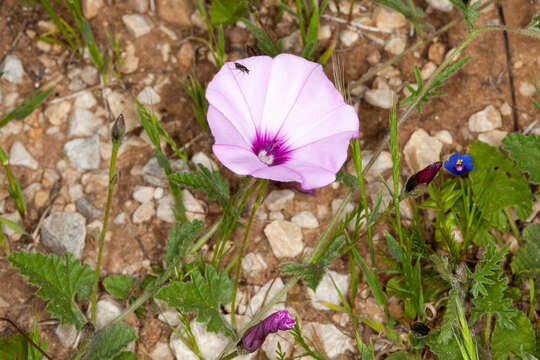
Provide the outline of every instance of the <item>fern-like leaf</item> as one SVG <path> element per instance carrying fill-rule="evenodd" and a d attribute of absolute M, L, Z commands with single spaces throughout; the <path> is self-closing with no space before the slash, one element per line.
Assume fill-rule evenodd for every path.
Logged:
<path fill-rule="evenodd" d="M 201 189 L 206 192 L 209 200 L 217 200 L 220 205 L 224 208 L 226 207 L 230 197 L 228 182 L 224 179 L 221 176 L 217 171 L 212 172 L 206 168 L 202 164 L 198 164 L 200 170 L 196 172 L 176 173 L 169 176 L 169 179 L 175 183 L 193 188 L 194 189 Z"/>
<path fill-rule="evenodd" d="M 178 223 L 169 231 L 169 239 L 166 246 L 166 251 L 165 260 L 167 264 L 172 265 L 176 259 L 182 260 L 184 258 L 189 247 L 193 241 L 202 230 L 204 225 L 201 221 L 195 220 L 190 223 L 184 223 L 181 227 Z"/>

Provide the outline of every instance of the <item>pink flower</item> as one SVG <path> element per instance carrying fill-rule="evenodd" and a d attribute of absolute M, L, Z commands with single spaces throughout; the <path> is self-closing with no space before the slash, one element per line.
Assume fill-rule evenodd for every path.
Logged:
<path fill-rule="evenodd" d="M 249 351 L 255 351 L 263 344 L 268 334 L 277 332 L 279 330 L 289 330 L 294 327 L 296 323 L 287 310 L 281 310 L 270 315 L 259 323 L 248 329 L 242 337 L 241 344 L 243 348 Z"/>
<path fill-rule="evenodd" d="M 324 73 L 321 65 L 291 54 L 281 54 L 273 58 L 266 56 L 257 56 L 226 63 L 208 85 L 206 94 L 209 104 L 207 119 L 215 141 L 213 152 L 225 166 L 235 173 L 284 182 L 299 182 L 304 191 L 327 185 L 335 180 L 335 175 L 345 162 L 350 138 L 358 136 L 359 121 L 353 107 L 345 103 L 344 99 Z"/>

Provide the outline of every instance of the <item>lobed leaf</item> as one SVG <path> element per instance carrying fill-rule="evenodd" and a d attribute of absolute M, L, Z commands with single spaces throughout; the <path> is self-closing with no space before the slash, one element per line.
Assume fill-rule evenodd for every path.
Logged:
<path fill-rule="evenodd" d="M 210 9 L 210 14 L 212 25 L 231 25 L 233 24 L 248 13 L 248 9 L 243 1 L 233 0 L 213 0 L 212 5 Z"/>
<path fill-rule="evenodd" d="M 110 358 L 116 355 L 123 356 L 120 352 L 123 349 L 131 342 L 137 339 L 135 330 L 130 326 L 123 322 L 117 323 L 114 322 L 99 331 L 93 341 L 88 345 L 84 359 L 89 360 L 98 360 Z M 122 359 L 127 359 L 125 358 L 119 357 Z"/>
<path fill-rule="evenodd" d="M 510 133 L 502 141 L 504 150 L 508 152 L 510 158 L 516 162 L 517 166 L 520 170 L 529 174 L 529 181 L 535 184 L 540 184 L 540 135 L 532 134 L 528 136 L 523 135 L 520 133 Z"/>
<path fill-rule="evenodd" d="M 202 230 L 204 225 L 200 220 L 193 220 L 195 221 L 185 223 L 181 226 L 177 224 L 169 231 L 169 239 L 166 245 L 166 254 L 164 260 L 170 266 L 175 263 L 175 259 L 183 260 L 189 247 L 193 241 Z"/>
<path fill-rule="evenodd" d="M 497 323 L 493 332 L 491 343 L 491 355 L 494 360 L 504 360 L 508 358 L 513 358 L 512 355 L 517 356 L 521 355 L 524 352 L 534 353 L 536 349 L 536 344 L 535 333 L 530 321 L 523 312 L 518 312 L 515 321 L 518 331 L 507 329 L 502 327 Z"/>
<path fill-rule="evenodd" d="M 175 183 L 193 188 L 194 189 L 201 189 L 206 192 L 209 200 L 217 200 L 220 205 L 224 208 L 226 207 L 230 198 L 228 182 L 216 171 L 211 172 L 201 164 L 198 164 L 199 168 L 199 171 L 195 172 L 176 173 L 169 176 L 170 180 Z"/>
<path fill-rule="evenodd" d="M 137 283 L 136 279 L 129 276 L 123 275 L 111 275 L 104 279 L 103 284 L 107 292 L 113 296 L 117 298 L 125 300 L 131 290 L 135 285 Z"/>
<path fill-rule="evenodd" d="M 528 241 L 525 245 L 521 246 L 519 250 L 514 254 L 511 265 L 512 271 L 513 273 L 523 277 L 540 277 L 540 223 L 535 223 L 526 228 L 523 233 L 523 237 Z"/>
<path fill-rule="evenodd" d="M 21 274 L 28 277 L 29 282 L 39 287 L 37 293 L 43 300 L 48 301 L 46 308 L 52 315 L 59 318 L 62 324 L 73 324 L 80 330 L 85 322 L 84 316 L 74 301 L 75 294 L 79 300 L 87 299 L 90 294 L 94 278 L 94 273 L 88 265 L 82 265 L 80 261 L 75 259 L 72 254 L 66 252 L 64 261 L 58 256 L 54 254 L 46 255 L 39 253 L 21 252 L 14 252 L 8 257 L 13 266 L 18 268 Z"/>
<path fill-rule="evenodd" d="M 205 267 L 204 274 L 197 270 L 191 273 L 191 278 L 189 282 L 174 281 L 160 289 L 155 298 L 166 301 L 169 307 L 173 307 L 185 312 L 197 312 L 197 321 L 206 323 L 208 331 L 217 333 L 223 331 L 226 336 L 233 337 L 234 333 L 227 321 L 223 317 L 220 310 L 220 305 L 232 302 L 233 284 L 225 271 L 217 272 L 210 264 Z"/>

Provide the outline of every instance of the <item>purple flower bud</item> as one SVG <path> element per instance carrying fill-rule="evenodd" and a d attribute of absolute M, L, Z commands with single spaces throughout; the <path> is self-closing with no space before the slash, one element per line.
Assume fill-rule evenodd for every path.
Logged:
<path fill-rule="evenodd" d="M 442 162 L 435 162 L 418 172 L 411 176 L 407 181 L 405 189 L 406 193 L 410 193 L 414 191 L 419 185 L 429 184 L 437 174 L 442 166 Z"/>
<path fill-rule="evenodd" d="M 248 329 L 243 336 L 241 341 L 241 345 L 245 350 L 254 351 L 258 349 L 263 343 L 269 333 L 274 333 L 280 330 L 289 330 L 296 324 L 287 310 L 281 310 L 270 315 L 259 323 Z"/>
<path fill-rule="evenodd" d="M 123 114 L 120 114 L 115 121 L 112 130 L 112 137 L 113 141 L 120 141 L 122 138 L 125 132 L 125 122 Z"/>

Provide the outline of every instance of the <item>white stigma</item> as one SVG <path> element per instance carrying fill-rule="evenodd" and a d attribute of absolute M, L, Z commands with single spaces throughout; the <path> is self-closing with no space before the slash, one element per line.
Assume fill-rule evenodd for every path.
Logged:
<path fill-rule="evenodd" d="M 266 150 L 261 150 L 258 154 L 258 158 L 264 163 L 268 165 L 272 165 L 273 164 L 274 156 L 270 154 L 269 156 Z"/>

